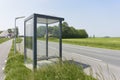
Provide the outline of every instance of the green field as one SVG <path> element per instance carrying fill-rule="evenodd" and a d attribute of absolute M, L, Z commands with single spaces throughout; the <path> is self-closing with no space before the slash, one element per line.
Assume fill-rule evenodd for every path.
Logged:
<path fill-rule="evenodd" d="M 8 38 L 0 38 L 0 44 L 10 39 Z"/>
<path fill-rule="evenodd" d="M 76 39 L 62 39 L 63 44 L 64 43 L 76 45 L 85 46 L 94 47 L 103 48 L 116 50 L 120 50 L 120 38 L 78 38 Z M 56 42 L 60 41 L 59 40 L 55 38 L 49 38 L 49 41 Z M 37 38 L 40 40 L 46 40 L 43 38 Z"/>
<path fill-rule="evenodd" d="M 111 49 L 120 50 L 120 38 L 87 38 L 85 39 L 63 39 L 63 43 L 73 44 L 77 45 L 86 46 L 94 47 L 103 48 Z"/>

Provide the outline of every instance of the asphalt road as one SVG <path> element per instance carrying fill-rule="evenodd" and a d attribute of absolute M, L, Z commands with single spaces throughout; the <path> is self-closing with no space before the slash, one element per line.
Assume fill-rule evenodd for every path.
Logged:
<path fill-rule="evenodd" d="M 120 50 L 116 50 L 104 49 L 98 48 L 88 47 L 73 45 L 68 44 L 64 44 L 62 45 L 63 51 L 63 55 L 67 53 L 69 54 L 73 54 L 73 55 L 76 54 L 77 54 L 89 57 L 95 60 L 102 61 L 108 64 L 110 64 L 120 67 Z M 54 42 L 49 42 L 49 44 L 48 51 L 50 56 L 53 55 L 58 55 L 59 51 L 58 52 L 59 48 L 59 44 Z M 45 55 L 45 42 L 43 41 L 38 41 L 38 55 Z M 72 59 L 72 55 L 71 56 Z"/>
<path fill-rule="evenodd" d="M 12 40 L 10 40 L 5 42 L 1 44 L 0 45 L 0 80 L 4 80 L 4 72 L 3 72 L 5 65 L 5 60 L 7 60 L 8 54 L 10 50 L 12 44 Z"/>

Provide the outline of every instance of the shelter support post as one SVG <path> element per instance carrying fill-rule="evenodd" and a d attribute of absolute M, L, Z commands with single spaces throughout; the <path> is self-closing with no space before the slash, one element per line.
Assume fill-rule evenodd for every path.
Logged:
<path fill-rule="evenodd" d="M 62 61 L 62 21 L 60 19 L 59 26 L 60 29 L 59 30 L 59 56 Z"/>
<path fill-rule="evenodd" d="M 37 21 L 37 18 L 35 14 L 34 16 L 33 20 L 34 18 L 33 23 L 34 27 L 33 28 L 33 69 L 35 70 L 37 67 L 37 32 L 36 34 L 37 30 L 37 23 L 36 25 Z"/>
<path fill-rule="evenodd" d="M 48 22 L 46 25 L 46 57 L 48 57 Z"/>

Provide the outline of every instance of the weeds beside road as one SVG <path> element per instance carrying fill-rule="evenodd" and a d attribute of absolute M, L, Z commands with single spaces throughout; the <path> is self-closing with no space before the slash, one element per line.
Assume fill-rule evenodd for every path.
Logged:
<path fill-rule="evenodd" d="M 8 56 L 8 58 L 6 64 L 5 70 L 6 76 L 5 80 L 96 80 L 91 76 L 86 75 L 81 67 L 74 64 L 72 64 L 66 61 L 67 62 L 62 63 L 62 66 L 59 62 L 55 64 L 42 67 L 34 72 L 26 67 L 25 68 L 24 61 L 24 56 L 18 52 L 15 55 L 14 52 L 13 44 L 10 51 L 10 52 Z"/>
<path fill-rule="evenodd" d="M 17 51 L 15 55 L 14 52 L 14 47 L 13 44 L 9 53 L 5 68 L 5 71 L 4 71 L 6 75 L 6 76 L 5 80 L 27 80 L 28 75 L 31 73 L 31 70 L 30 70 L 24 66 L 24 56 L 22 55 L 18 52 Z"/>
<path fill-rule="evenodd" d="M 16 38 L 16 43 L 21 43 L 23 39 L 21 38 Z"/>
<path fill-rule="evenodd" d="M 0 38 L 0 44 L 10 39 L 8 38 Z"/>

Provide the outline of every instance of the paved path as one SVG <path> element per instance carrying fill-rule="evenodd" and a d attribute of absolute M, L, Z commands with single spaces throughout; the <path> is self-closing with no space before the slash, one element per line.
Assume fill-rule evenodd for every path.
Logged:
<path fill-rule="evenodd" d="M 4 75 L 3 70 L 5 66 L 5 61 L 7 58 L 9 52 L 12 44 L 12 40 L 10 40 L 5 42 L 1 44 L 0 45 L 0 80 L 4 80 Z"/>

